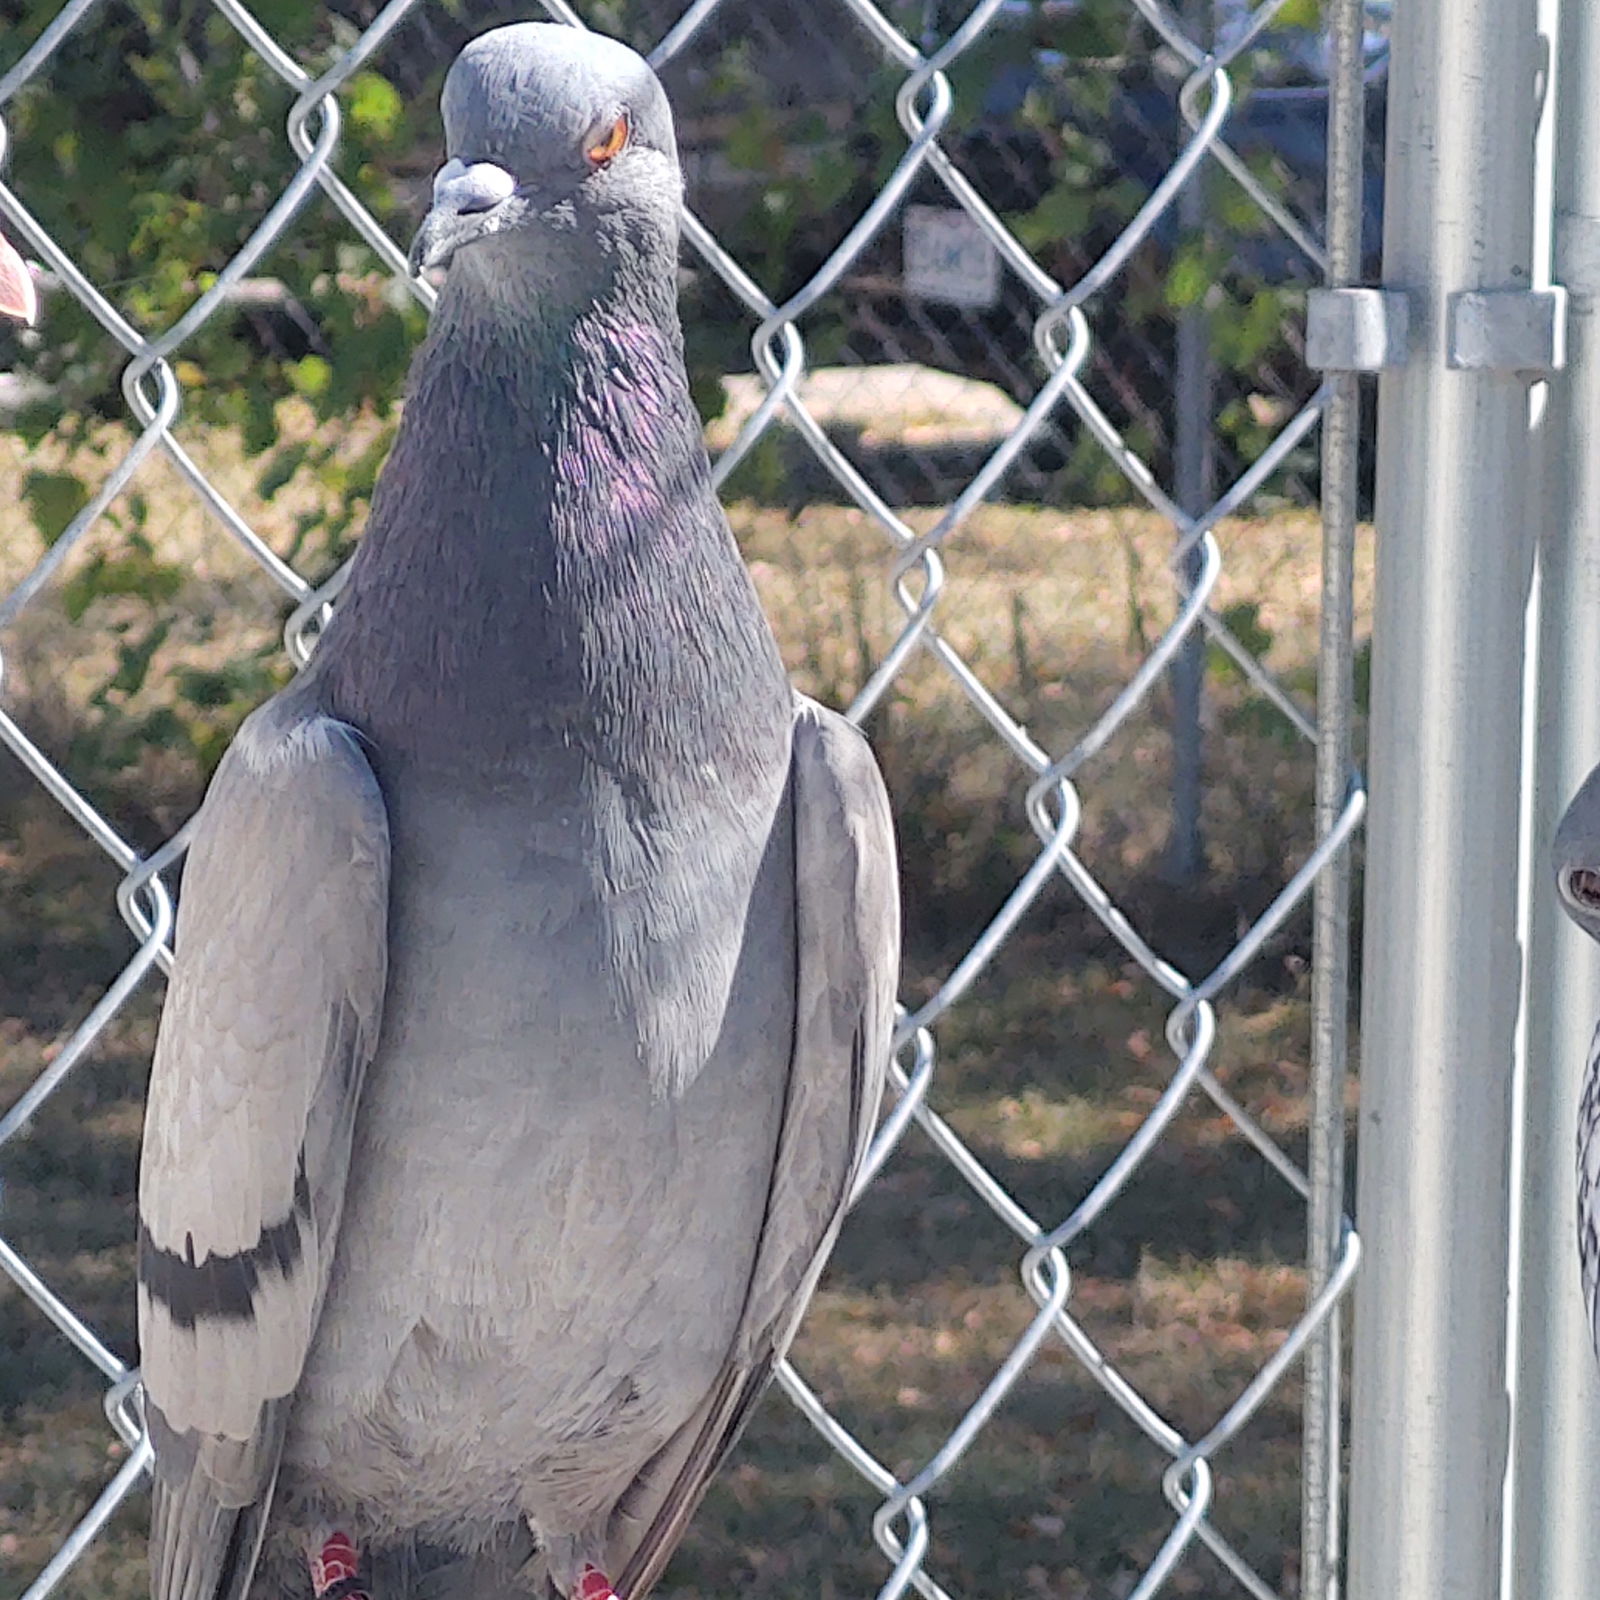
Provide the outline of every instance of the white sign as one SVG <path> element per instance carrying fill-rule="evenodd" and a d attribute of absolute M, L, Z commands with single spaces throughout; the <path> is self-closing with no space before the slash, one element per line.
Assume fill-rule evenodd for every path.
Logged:
<path fill-rule="evenodd" d="M 964 210 L 917 205 L 906 208 L 903 223 L 903 281 L 907 293 L 918 298 L 977 309 L 988 309 L 998 303 L 1002 261 L 978 224 Z"/>

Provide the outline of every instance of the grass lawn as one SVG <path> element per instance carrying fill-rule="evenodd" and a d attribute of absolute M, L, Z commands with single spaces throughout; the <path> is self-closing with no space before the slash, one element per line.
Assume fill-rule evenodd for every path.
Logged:
<path fill-rule="evenodd" d="M 212 534 L 159 460 L 142 475 L 144 526 L 105 527 L 7 641 L 5 704 L 142 849 L 151 847 L 193 807 L 200 777 L 194 748 L 213 753 L 249 697 L 281 670 L 269 653 L 286 608 L 236 551 Z M 1163 997 L 1061 882 L 1047 890 L 974 990 L 941 1021 L 932 1102 L 1034 1216 L 1063 1218 L 1129 1137 L 1171 1074 Z M 1225 1118 L 1196 1100 L 1112 1208 L 1072 1250 L 1072 1311 L 1146 1398 L 1191 1436 L 1209 1425 L 1280 1342 L 1303 1305 L 1303 1207 Z M 1026 1325 L 1033 1309 L 1016 1276 L 1020 1247 L 915 1128 L 853 1217 L 794 1355 L 839 1419 L 899 1474 L 911 1474 L 940 1444 Z M 1172 1522 L 1158 1487 L 1163 1462 L 1066 1350 L 1051 1342 L 932 1502 L 930 1570 L 958 1595 L 1070 1599 L 1126 1594 Z M 1210 870 L 1197 886 L 1163 879 L 1171 761 L 1165 686 L 1081 775 L 1083 858 L 1157 949 L 1194 977 L 1211 967 L 1266 904 L 1310 844 L 1312 752 L 1219 660 L 1207 683 L 1205 828 Z M 1043 746 L 1065 751 L 1114 695 L 1174 610 L 1163 562 L 1172 530 L 1145 513 L 988 507 L 950 543 L 940 628 Z M 1002 902 L 1034 850 L 1021 805 L 1027 777 L 932 658 L 916 655 L 870 723 L 900 816 L 908 922 L 905 998 L 930 995 Z M 0 1153 L 0 1229 L 118 1350 L 133 1357 L 132 1200 L 142 1087 L 159 999 L 153 987 L 127 1008 L 25 1137 Z M 871 1594 L 886 1570 L 869 1537 L 875 1500 L 781 1397 L 771 1396 L 714 1492 L 661 1590 L 675 1600 L 739 1591 L 750 1600 Z M 11 1102 L 126 961 L 131 946 L 113 907 L 116 875 L 8 757 L 0 761 L 0 1106 Z M 0 1600 L 14 1600 L 111 1471 L 118 1453 L 89 1370 L 16 1291 L 0 1285 Z M 898 629 L 885 542 L 859 511 L 815 504 L 797 515 L 737 501 L 730 512 L 798 682 L 832 702 L 847 700 Z M 1298 917 L 1219 1004 L 1218 1076 L 1292 1152 L 1303 1146 L 1308 1043 L 1308 916 Z M 1309 700 L 1316 649 L 1317 524 L 1307 513 L 1223 525 L 1225 568 L 1219 599 L 1286 682 Z M 1219 1463 L 1216 1521 L 1275 1586 L 1296 1589 L 1299 1392 L 1289 1381 Z M 139 553 L 139 537 L 179 576 L 162 582 L 170 628 L 150 650 L 142 683 L 122 669 L 153 614 L 138 596 L 72 587 L 90 563 Z M 143 1592 L 142 1503 L 122 1512 L 62 1591 L 75 1599 L 120 1600 Z M 279 550 L 319 490 L 296 486 L 258 508 L 250 469 L 225 437 L 187 441 Z M 1197 1550 L 1172 1580 L 1171 1594 L 1220 1597 L 1240 1592 L 1213 1559 Z M 0 442 L 0 503 L 16 503 L 23 469 L 20 446 Z M 38 554 L 22 535 L 0 552 L 0 591 Z M 227 678 L 223 668 L 258 653 L 257 677 Z"/>

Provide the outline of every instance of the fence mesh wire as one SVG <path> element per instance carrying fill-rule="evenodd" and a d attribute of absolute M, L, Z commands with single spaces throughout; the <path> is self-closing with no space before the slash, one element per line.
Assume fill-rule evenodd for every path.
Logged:
<path fill-rule="evenodd" d="M 902 137 L 893 168 L 800 287 L 778 303 L 694 214 L 685 214 L 686 258 L 715 276 L 745 319 L 761 390 L 715 462 L 719 484 L 770 435 L 797 437 L 834 487 L 882 533 L 882 579 L 899 611 L 898 632 L 857 687 L 849 714 L 864 719 L 916 664 L 947 674 L 1010 762 L 994 806 L 1021 802 L 1037 842 L 1030 864 L 938 984 L 905 1012 L 890 1104 L 864 1182 L 892 1173 L 902 1139 L 926 1138 L 1014 1239 L 1007 1255 L 1034 1308 L 977 1393 L 934 1396 L 944 1429 L 935 1449 L 907 1462 L 894 1445 L 868 1448 L 845 1409 L 831 1409 L 793 1365 L 780 1373 L 786 1396 L 880 1498 L 871 1526 L 885 1565 L 879 1595 L 945 1595 L 935 1551 L 939 1487 L 1046 1349 L 1068 1353 L 1168 1463 L 1146 1491 L 1162 1529 L 1141 1570 L 1128 1572 L 1116 1592 L 1147 1600 L 1203 1545 L 1237 1589 L 1260 1598 L 1277 1592 L 1230 1540 L 1214 1462 L 1246 1429 L 1329 1320 L 1355 1269 L 1356 1239 L 1347 1226 L 1332 1275 L 1313 1288 L 1268 1358 L 1207 1417 L 1182 1427 L 1099 1346 L 1075 1300 L 1074 1257 L 1189 1106 L 1206 1102 L 1255 1152 L 1269 1181 L 1261 1206 L 1303 1203 L 1308 1179 L 1219 1078 L 1217 1004 L 1304 905 L 1320 872 L 1349 845 L 1361 817 L 1361 790 L 1210 970 L 1186 971 L 1162 954 L 1168 929 L 1136 925 L 1079 852 L 1084 769 L 1125 731 L 1181 653 L 1202 638 L 1242 673 L 1292 739 L 1315 740 L 1314 715 L 1271 675 L 1213 605 L 1226 560 L 1217 529 L 1306 454 L 1328 391 L 1305 374 L 1284 390 L 1299 397 L 1203 511 L 1181 505 L 1168 465 L 1131 448 L 1115 385 L 1091 385 L 1092 373 L 1119 374 L 1090 315 L 1139 249 L 1172 218 L 1185 184 L 1216 170 L 1315 279 L 1322 263 L 1316 230 L 1229 144 L 1238 62 L 1257 46 L 1284 1 L 1208 16 L 1203 31 L 1154 0 L 1131 0 L 1129 38 L 1182 64 L 1177 153 L 1150 179 L 1128 221 L 1069 282 L 1059 281 L 1001 219 L 995 200 L 946 146 L 956 108 L 949 73 L 1007 21 L 1003 0 L 981 0 L 955 22 L 926 7 L 916 39 L 867 0 L 819 0 L 810 11 L 896 80 L 892 109 Z M 1115 1157 L 1080 1193 L 1060 1195 L 1051 1209 L 1024 1205 L 939 1112 L 939 1044 L 947 1022 L 1046 890 L 1064 884 L 1165 1003 L 1169 1078 Z M 1041 746 L 946 635 L 947 572 L 960 573 L 963 528 L 1047 439 L 1090 442 L 1133 494 L 1171 524 L 1174 616 L 1092 724 L 1057 749 Z M 919 526 L 819 421 L 809 402 L 807 315 L 853 274 L 859 287 L 909 201 L 961 213 L 994 254 L 1012 304 L 1025 303 L 1038 372 L 1013 351 L 1002 379 L 1027 401 L 964 484 Z M 80 265 L 83 240 L 53 237 L 35 218 L 28 193 L 0 184 L 0 212 L 53 293 L 72 296 L 127 354 L 121 385 L 134 436 L 71 522 L 0 606 L 7 629 L 67 570 L 151 457 L 162 453 L 209 516 L 215 536 L 236 542 L 291 611 L 284 638 L 292 658 L 304 661 L 341 574 L 301 568 L 260 537 L 178 438 L 185 400 L 178 370 L 188 341 L 238 304 L 239 290 L 320 193 L 404 290 L 429 303 L 432 290 L 407 275 L 404 251 L 340 173 L 342 95 L 421 1 L 393 0 L 316 73 L 300 63 L 236 0 L 210 0 L 241 41 L 295 96 L 285 135 L 296 159 L 293 176 L 224 268 L 168 327 L 137 327 Z M 39 1109 L 87 1059 L 115 1017 L 168 967 L 173 898 L 165 878 L 183 851 L 184 833 L 143 854 L 87 798 L 84 776 L 52 761 L 13 716 L 0 710 L 0 739 L 122 874 L 115 902 L 138 947 L 84 1019 L 0 1119 L 0 1147 L 26 1139 Z M 0 1199 L 0 1268 L 103 1380 L 108 1419 L 127 1447 L 118 1467 L 42 1572 L 23 1574 L 30 1600 L 51 1593 L 139 1482 L 147 1464 L 130 1367 L 31 1265 Z M 41 78 L 69 41 L 90 49 L 108 6 L 70 0 L 0 77 L 0 159 L 6 158 L 6 105 Z M 651 58 L 662 70 L 689 58 L 711 30 L 736 27 L 720 0 L 698 0 L 661 25 Z M 914 298 L 901 302 L 959 358 L 950 329 Z M 576 8 L 545 0 L 553 18 L 583 26 Z M 809 70 L 832 71 L 826 51 Z"/>

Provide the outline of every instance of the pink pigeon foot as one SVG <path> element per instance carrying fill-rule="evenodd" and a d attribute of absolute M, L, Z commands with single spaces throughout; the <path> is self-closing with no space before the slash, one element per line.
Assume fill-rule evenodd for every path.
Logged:
<path fill-rule="evenodd" d="M 586 1565 L 571 1600 L 618 1600 L 608 1578 L 593 1565 Z"/>
<path fill-rule="evenodd" d="M 319 1553 L 308 1561 L 316 1600 L 370 1600 L 364 1591 L 354 1586 L 359 1576 L 360 1566 L 359 1553 L 349 1535 L 341 1531 L 335 1531 L 328 1536 Z"/>

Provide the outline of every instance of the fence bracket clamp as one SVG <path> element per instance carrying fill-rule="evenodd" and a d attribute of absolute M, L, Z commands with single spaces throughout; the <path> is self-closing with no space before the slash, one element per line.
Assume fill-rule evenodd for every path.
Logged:
<path fill-rule="evenodd" d="M 1446 362 L 1451 370 L 1486 371 L 1540 376 L 1560 370 L 1565 364 L 1567 293 L 1563 287 L 1534 290 L 1514 289 L 1467 290 L 1449 294 L 1446 304 Z M 1408 359 L 1411 321 L 1409 297 L 1404 291 L 1369 287 L 1312 288 L 1307 299 L 1306 356 L 1309 366 L 1325 372 L 1376 372 L 1404 365 Z"/>
<path fill-rule="evenodd" d="M 1558 286 L 1537 290 L 1508 289 L 1460 291 L 1448 297 L 1448 367 L 1458 370 L 1485 370 L 1538 376 L 1560 370 L 1565 364 L 1567 294 L 1564 288 Z"/>
<path fill-rule="evenodd" d="M 1307 300 L 1306 359 L 1309 367 L 1326 372 L 1375 372 L 1403 365 L 1406 359 L 1410 327 L 1410 308 L 1407 296 L 1400 291 L 1368 287 L 1337 287 L 1310 289 Z"/>

